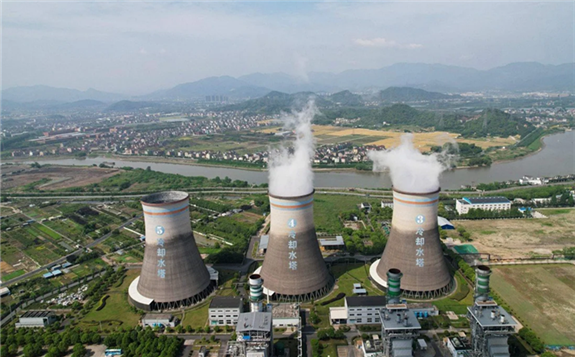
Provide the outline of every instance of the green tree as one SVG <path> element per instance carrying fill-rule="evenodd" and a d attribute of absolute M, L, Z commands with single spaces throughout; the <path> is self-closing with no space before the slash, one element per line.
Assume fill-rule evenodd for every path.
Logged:
<path fill-rule="evenodd" d="M 83 344 L 79 343 L 77 343 L 76 345 L 75 343 L 73 350 L 72 357 L 83 357 L 86 353 L 86 349 Z"/>

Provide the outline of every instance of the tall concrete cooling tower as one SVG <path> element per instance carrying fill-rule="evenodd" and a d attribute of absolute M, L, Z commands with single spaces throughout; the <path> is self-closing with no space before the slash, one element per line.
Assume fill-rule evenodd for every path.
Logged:
<path fill-rule="evenodd" d="M 387 272 L 392 268 L 400 269 L 403 274 L 402 282 L 403 296 L 410 298 L 434 298 L 450 293 L 454 284 L 446 264 L 440 244 L 437 221 L 437 211 L 439 196 L 439 190 L 427 193 L 413 193 L 403 192 L 393 189 L 394 202 L 391 232 L 381 259 L 373 263 L 370 269 L 370 274 L 373 280 L 382 288 L 387 288 Z"/>
<path fill-rule="evenodd" d="M 189 207 L 189 196 L 186 192 L 172 191 L 151 194 L 141 199 L 144 214 L 146 243 L 143 265 L 140 276 L 133 281 L 129 288 L 129 299 L 136 307 L 146 310 L 156 310 L 173 309 L 197 303 L 209 295 L 215 287 L 217 280 L 217 272 L 205 266 L 200 255 L 191 230 Z"/>
<path fill-rule="evenodd" d="M 271 218 L 268 247 L 260 274 L 263 279 L 264 292 L 270 299 L 278 301 L 306 301 L 318 298 L 329 292 L 333 284 L 333 280 L 328 271 L 319 248 L 313 218 L 313 190 L 310 194 L 297 197 L 281 197 L 269 194 Z"/>

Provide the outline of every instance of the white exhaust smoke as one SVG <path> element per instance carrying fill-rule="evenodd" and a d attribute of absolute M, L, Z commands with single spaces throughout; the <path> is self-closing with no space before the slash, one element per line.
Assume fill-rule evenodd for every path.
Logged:
<path fill-rule="evenodd" d="M 368 158 L 373 161 L 373 171 L 380 172 L 380 171 L 389 170 L 392 183 L 395 189 L 406 192 L 415 193 L 426 193 L 435 191 L 440 188 L 439 180 L 441 173 L 449 168 L 454 156 L 448 155 L 446 151 L 439 153 L 435 153 L 428 155 L 423 155 L 419 150 L 415 148 L 412 141 L 414 135 L 410 134 L 404 134 L 401 138 L 401 145 L 384 151 L 368 151 Z"/>
<path fill-rule="evenodd" d="M 284 129 L 294 131 L 296 138 L 291 149 L 285 145 L 276 150 L 270 150 L 268 166 L 269 174 L 269 190 L 272 195 L 287 197 L 293 197 L 307 195 L 313 191 L 313 173 L 311 163 L 315 153 L 315 142 L 312 131 L 311 122 L 318 111 L 313 101 L 309 101 L 302 111 L 286 114 L 281 118 L 284 122 Z"/>

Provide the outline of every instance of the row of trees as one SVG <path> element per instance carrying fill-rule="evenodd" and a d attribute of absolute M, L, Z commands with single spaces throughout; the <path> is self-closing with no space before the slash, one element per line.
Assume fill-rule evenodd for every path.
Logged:
<path fill-rule="evenodd" d="M 151 328 L 142 329 L 139 325 L 136 329 L 125 331 L 114 332 L 105 337 L 104 344 L 109 348 L 121 348 L 123 357 L 176 357 L 179 353 L 183 344 L 183 340 L 176 337 L 157 336 Z"/>
<path fill-rule="evenodd" d="M 96 331 L 82 331 L 77 328 L 67 328 L 62 331 L 57 331 L 60 327 L 60 323 L 58 322 L 45 329 L 15 329 L 13 326 L 3 331 L 1 338 L 2 347 L 0 351 L 1 357 L 9 357 L 16 356 L 19 347 L 23 347 L 23 353 L 25 357 L 37 357 L 45 354 L 48 357 L 60 357 L 66 355 L 70 347 L 74 345 L 72 357 L 82 357 L 86 354 L 85 344 L 97 344 L 101 343 L 101 337 Z"/>

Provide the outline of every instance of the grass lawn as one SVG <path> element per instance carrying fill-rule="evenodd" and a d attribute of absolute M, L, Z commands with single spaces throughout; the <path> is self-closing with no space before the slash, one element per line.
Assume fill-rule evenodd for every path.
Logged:
<path fill-rule="evenodd" d="M 320 345 L 322 346 L 321 352 L 321 356 L 324 357 L 337 357 L 337 346 L 340 345 L 347 345 L 347 342 L 344 340 L 330 340 L 328 341 L 320 341 Z"/>
<path fill-rule="evenodd" d="M 185 310 L 185 315 L 181 323 L 185 327 L 189 325 L 196 330 L 197 330 L 206 326 L 208 318 L 208 313 L 209 305 L 212 299 L 212 296 L 199 305 L 189 310 Z"/>
<path fill-rule="evenodd" d="M 454 313 L 459 315 L 467 313 L 467 307 L 473 305 L 473 289 L 470 288 L 466 281 L 458 271 L 455 276 L 457 283 L 457 288 L 455 292 L 449 297 L 439 300 L 432 302 L 440 311 L 440 313 L 444 313 L 446 311 L 453 311 Z M 462 298 L 462 296 L 466 296 Z M 461 300 L 457 299 L 461 298 Z"/>
<path fill-rule="evenodd" d="M 99 326 L 100 322 L 102 323 L 102 328 L 132 327 L 137 325 L 140 317 L 140 315 L 131 311 L 127 296 L 125 292 L 133 280 L 140 274 L 140 270 L 132 269 L 126 271 L 126 276 L 119 287 L 111 287 L 107 293 L 110 297 L 106 301 L 106 305 L 101 311 L 96 311 L 98 304 L 82 319 L 80 323 L 81 327 L 92 327 Z"/>
<path fill-rule="evenodd" d="M 542 338 L 545 344 L 558 345 L 575 345 L 575 298 L 575 266 L 569 265 L 526 265 L 524 266 L 517 266 L 495 267 L 491 280 L 492 289 L 512 308 L 510 312 Z"/>

